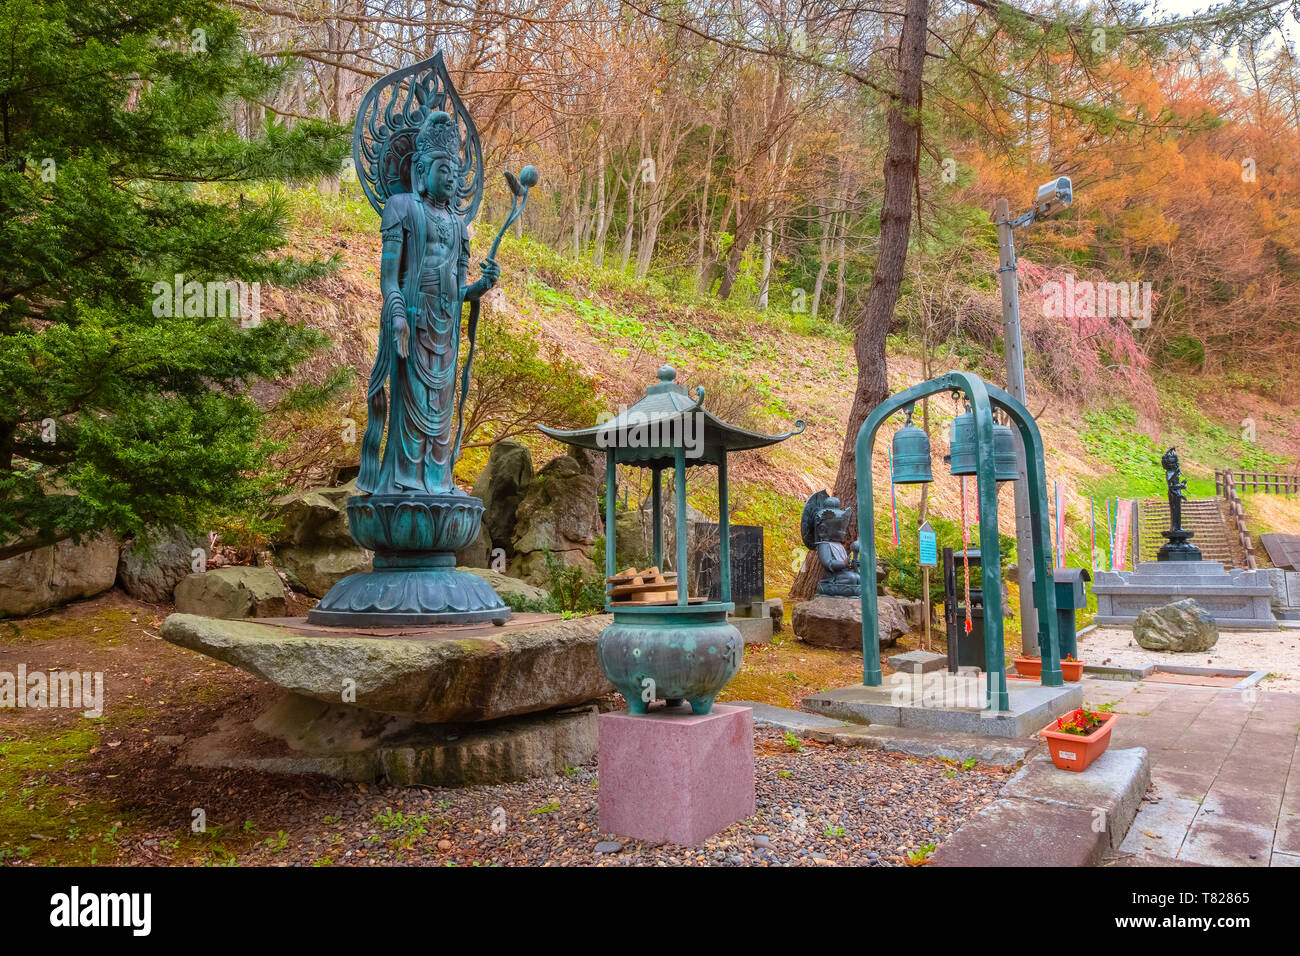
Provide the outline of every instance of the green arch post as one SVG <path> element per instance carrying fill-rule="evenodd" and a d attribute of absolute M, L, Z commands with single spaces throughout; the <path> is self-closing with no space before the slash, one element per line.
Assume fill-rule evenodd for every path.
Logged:
<path fill-rule="evenodd" d="M 950 391 L 963 392 L 972 405 L 976 426 L 976 456 L 981 548 L 999 548 L 992 408 L 1003 409 L 1019 429 L 1026 451 L 1026 475 L 1030 489 L 1030 514 L 1035 572 L 1034 593 L 1042 658 L 1041 683 L 1046 686 L 1063 686 L 1053 571 L 1048 560 L 1051 550 L 1049 526 L 1044 519 L 1047 509 L 1046 478 L 1041 435 L 1029 411 L 1008 393 L 988 384 L 974 374 L 954 371 L 907 389 L 885 400 L 871 412 L 857 434 L 855 446 L 859 536 L 864 585 L 861 589 L 863 648 L 863 683 L 869 687 L 883 684 L 878 633 L 878 601 L 874 585 L 876 557 L 871 458 L 878 430 L 888 416 L 932 394 Z M 1005 664 L 1000 560 L 981 562 L 983 591 L 994 598 L 985 602 L 985 641 L 988 666 L 986 706 L 1002 711 L 1009 709 Z"/>

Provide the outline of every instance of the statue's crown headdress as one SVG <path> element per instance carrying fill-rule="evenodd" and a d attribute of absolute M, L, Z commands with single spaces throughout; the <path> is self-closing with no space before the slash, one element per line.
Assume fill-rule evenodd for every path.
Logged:
<path fill-rule="evenodd" d="M 416 151 L 422 155 L 431 155 L 438 158 L 449 158 L 459 161 L 461 146 L 460 138 L 452 117 L 445 111 L 439 110 L 430 113 L 424 120 L 416 137 Z"/>
<path fill-rule="evenodd" d="M 391 195 L 411 191 L 414 159 L 420 154 L 454 158 L 462 174 L 452 203 L 456 212 L 467 220 L 474 219 L 483 191 L 483 167 L 480 141 L 474 122 L 457 94 L 440 52 L 429 59 L 398 70 L 380 79 L 362 98 L 354 127 L 353 154 L 357 177 L 371 205 L 380 213 Z"/>

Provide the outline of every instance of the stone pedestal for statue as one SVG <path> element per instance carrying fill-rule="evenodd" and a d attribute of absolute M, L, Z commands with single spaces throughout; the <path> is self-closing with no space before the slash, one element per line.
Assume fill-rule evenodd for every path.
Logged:
<path fill-rule="evenodd" d="M 862 616 L 860 599 L 820 595 L 796 605 L 792 617 L 792 628 L 797 638 L 813 646 L 861 651 L 862 644 Z M 910 630 L 901 601 L 889 596 L 879 597 L 878 632 L 881 647 L 892 646 Z"/>
<path fill-rule="evenodd" d="M 374 552 L 373 569 L 349 575 L 336 583 L 307 615 L 310 623 L 351 627 L 389 627 L 455 625 L 489 621 L 503 625 L 512 613 L 485 579 L 456 568 L 456 552 L 477 539 L 484 509 L 480 500 L 461 493 L 431 495 L 361 495 L 349 497 L 346 509 L 352 539 L 361 547 Z"/>
<path fill-rule="evenodd" d="M 674 708 L 663 707 L 643 715 L 615 712 L 599 715 L 599 827 L 602 832 L 640 840 L 693 846 L 755 812 L 755 790 L 752 709 L 716 703 L 708 715 L 694 716 L 684 703 Z"/>
<path fill-rule="evenodd" d="M 174 613 L 165 622 L 161 633 L 165 640 L 234 665 L 267 681 L 284 692 L 255 720 L 224 718 L 210 734 L 187 742 L 178 756 L 183 764 L 325 775 L 341 779 L 402 785 L 457 786 L 497 783 L 556 773 L 591 759 L 597 748 L 596 700 L 614 691 L 598 662 L 597 640 L 609 617 L 597 616 L 564 621 L 558 615 L 520 614 L 503 627 L 491 624 L 414 628 L 346 628 L 315 626 L 300 618 L 234 621 Z"/>
<path fill-rule="evenodd" d="M 1175 560 L 1140 563 L 1136 571 L 1098 571 L 1091 588 L 1099 603 L 1095 623 L 1102 626 L 1132 626 L 1141 612 L 1190 598 L 1211 615 L 1222 629 L 1274 629 L 1277 625 L 1269 603 L 1273 592 L 1266 570 L 1225 569 L 1220 562 Z"/>
<path fill-rule="evenodd" d="M 1192 531 L 1180 528 L 1161 532 L 1162 536 L 1166 538 L 1167 543 L 1158 550 L 1157 557 L 1160 562 L 1178 561 L 1183 562 L 1199 562 L 1203 560 L 1202 555 L 1198 548 L 1191 544 L 1190 539 L 1195 535 Z"/>

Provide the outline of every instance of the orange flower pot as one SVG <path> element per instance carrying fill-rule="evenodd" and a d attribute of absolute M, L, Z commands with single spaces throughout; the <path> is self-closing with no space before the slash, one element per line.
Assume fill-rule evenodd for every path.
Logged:
<path fill-rule="evenodd" d="M 1082 680 L 1084 666 L 1084 662 L 1080 661 L 1066 661 L 1062 660 L 1060 664 L 1065 681 L 1076 682 Z"/>
<path fill-rule="evenodd" d="M 1024 677 L 1041 677 L 1041 658 L 1018 657 L 1014 659 L 1017 674 Z"/>
<path fill-rule="evenodd" d="M 1056 720 L 1040 731 L 1038 735 L 1046 740 L 1053 763 L 1059 769 L 1082 772 L 1108 748 L 1112 728 L 1118 714 L 1103 715 L 1103 721 L 1092 733 L 1084 736 L 1055 731 Z"/>

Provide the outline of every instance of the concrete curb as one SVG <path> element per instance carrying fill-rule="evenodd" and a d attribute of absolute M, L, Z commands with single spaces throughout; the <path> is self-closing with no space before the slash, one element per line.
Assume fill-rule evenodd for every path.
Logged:
<path fill-rule="evenodd" d="M 1033 758 L 1004 786 L 997 800 L 965 825 L 935 853 L 932 866 L 1097 866 L 1120 846 L 1131 825 L 1151 780 L 1146 748 L 1108 750 L 1083 773 L 1057 770 L 1046 753 Z"/>

